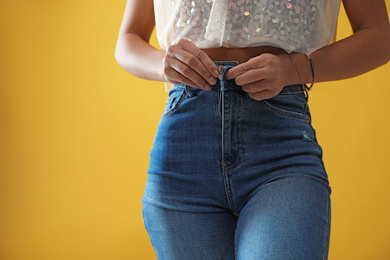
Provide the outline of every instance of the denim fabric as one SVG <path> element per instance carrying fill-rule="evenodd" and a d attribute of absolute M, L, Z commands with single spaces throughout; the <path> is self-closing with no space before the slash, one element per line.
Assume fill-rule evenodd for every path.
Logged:
<path fill-rule="evenodd" d="M 158 127 L 153 148 L 150 154 L 150 162 L 143 203 L 144 223 L 159 260 L 227 260 L 231 259 L 248 260 L 254 259 L 277 260 L 327 260 L 330 232 L 330 189 L 322 158 L 322 150 L 316 140 L 315 132 L 312 127 L 307 94 L 301 85 L 286 86 L 278 96 L 267 100 L 254 101 L 233 81 L 223 80 L 225 72 L 236 63 L 222 62 L 222 78 L 209 92 L 178 84 L 170 92 L 165 109 Z"/>

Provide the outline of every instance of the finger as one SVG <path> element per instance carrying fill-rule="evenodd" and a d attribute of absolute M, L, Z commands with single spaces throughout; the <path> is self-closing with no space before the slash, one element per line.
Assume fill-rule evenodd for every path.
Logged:
<path fill-rule="evenodd" d="M 210 84 L 201 76 L 195 71 L 179 60 L 175 55 L 182 56 L 178 53 L 185 51 L 176 51 L 171 55 L 166 55 L 163 60 L 164 66 L 164 75 L 168 80 L 177 82 L 178 81 L 185 83 L 184 80 L 188 79 L 194 83 L 191 86 L 195 85 L 197 88 L 208 89 L 210 88 Z M 211 82 L 213 85 L 217 81 L 214 79 L 215 82 Z M 173 72 L 177 72 L 181 75 L 179 75 Z"/>
<path fill-rule="evenodd" d="M 262 80 L 260 81 L 249 84 L 243 85 L 241 86 L 242 90 L 248 93 L 255 93 L 263 91 L 268 90 L 268 89 L 264 81 Z"/>
<path fill-rule="evenodd" d="M 180 47 L 176 47 L 177 49 L 172 48 L 168 51 L 173 51 L 168 54 L 173 58 L 170 62 L 176 65 L 175 69 L 178 71 L 183 73 L 183 75 L 189 78 L 193 81 L 199 85 L 204 85 L 203 81 L 207 81 L 209 85 L 214 85 L 216 82 L 216 78 L 211 75 L 207 69 L 201 62 L 198 58 L 197 58 L 191 53 L 185 50 Z M 180 62 L 179 63 L 175 62 L 175 59 Z"/>
<path fill-rule="evenodd" d="M 253 93 L 248 93 L 248 96 L 257 101 L 259 101 L 269 99 L 275 96 L 276 96 L 274 92 L 269 90 L 264 90 L 259 92 Z"/>
<path fill-rule="evenodd" d="M 172 65 L 173 69 L 187 79 L 194 83 L 198 88 L 205 89 L 205 90 L 210 88 L 210 85 L 212 85 L 216 83 L 216 82 L 215 78 L 214 80 L 211 84 L 209 83 L 191 67 L 190 67 L 183 63 L 179 62 L 178 62 Z"/>
<path fill-rule="evenodd" d="M 235 78 L 235 81 L 237 85 L 242 86 L 254 83 L 260 81 L 261 81 L 267 78 L 266 70 L 262 68 L 258 69 L 253 69 L 243 73 L 239 75 Z"/>
<path fill-rule="evenodd" d="M 251 70 L 251 68 L 247 63 L 243 63 L 238 65 L 237 66 L 230 69 L 229 69 L 225 75 L 225 79 L 228 80 L 236 79 L 239 75 L 241 75 L 250 70 Z"/>
<path fill-rule="evenodd" d="M 229 80 L 237 78 L 238 76 L 243 74 L 251 70 L 256 69 L 264 68 L 266 65 L 273 61 L 275 55 L 271 54 L 265 53 L 250 59 L 246 62 L 239 65 L 229 70 L 226 74 L 226 79 Z"/>
<path fill-rule="evenodd" d="M 216 79 L 219 75 L 217 67 L 213 61 L 209 58 L 207 54 L 197 47 L 196 45 L 189 41 L 184 40 L 180 40 L 178 44 L 173 45 L 168 48 L 168 53 L 173 56 L 174 56 L 182 62 L 187 65 L 194 70 L 200 75 L 207 81 L 211 84 L 216 84 Z"/>
<path fill-rule="evenodd" d="M 203 68 L 213 77 L 216 78 L 219 76 L 219 73 L 216 65 L 207 54 L 196 46 L 196 45 L 189 41 L 183 40 L 182 40 L 178 43 L 182 44 L 184 50 L 193 55 L 203 66 L 203 67 L 195 67 L 203 71 L 198 71 L 202 76 L 204 73 Z"/>
<path fill-rule="evenodd" d="M 195 72 L 194 71 L 186 72 L 186 69 L 190 69 L 188 67 L 183 64 L 179 62 L 176 62 L 179 64 L 171 64 L 171 67 L 164 69 L 164 72 L 168 81 L 174 84 L 181 83 L 188 85 L 192 87 L 206 90 L 210 90 L 211 86 L 200 76 Z M 188 75 L 188 74 L 194 74 L 189 76 Z"/>

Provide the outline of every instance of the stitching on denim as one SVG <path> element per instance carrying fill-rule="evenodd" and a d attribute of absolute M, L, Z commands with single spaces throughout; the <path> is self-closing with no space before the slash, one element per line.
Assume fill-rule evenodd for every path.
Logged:
<path fill-rule="evenodd" d="M 310 122 L 310 118 L 307 116 L 303 114 L 282 109 L 274 106 L 268 103 L 267 101 L 263 100 L 260 102 L 262 103 L 271 111 L 277 114 L 279 114 L 285 116 L 302 120 L 308 122 Z"/>
<path fill-rule="evenodd" d="M 304 92 L 300 91 L 296 91 L 294 92 L 281 92 L 277 95 L 285 95 L 300 94 Z"/>
<path fill-rule="evenodd" d="M 223 165 L 226 163 L 222 163 L 222 168 L 223 176 L 224 181 L 225 191 L 230 209 L 235 215 L 237 212 L 235 205 L 233 196 L 232 191 L 230 179 L 228 176 L 228 172 L 230 171 L 225 171 L 224 167 Z"/>
<path fill-rule="evenodd" d="M 180 101 L 176 104 L 175 108 L 167 112 L 162 115 L 161 120 L 166 118 L 170 116 L 176 112 L 180 106 L 181 104 L 185 99 L 184 97 L 186 96 L 186 91 L 184 90 L 181 94 L 179 100 Z"/>
<path fill-rule="evenodd" d="M 239 142 L 238 147 L 239 145 L 237 159 L 232 165 L 228 166 L 223 166 L 223 170 L 227 172 L 231 171 L 237 168 L 241 162 L 242 160 L 243 154 L 242 149 L 243 143 L 241 121 L 242 105 L 243 100 L 244 99 L 240 98 L 240 104 L 239 117 L 238 115 L 239 121 Z"/>
<path fill-rule="evenodd" d="M 239 146 L 238 150 L 237 159 L 233 164 L 229 166 L 224 166 L 227 164 L 222 164 L 222 167 L 224 171 L 228 172 L 232 170 L 238 166 L 241 163 L 242 159 L 242 142 L 241 123 L 241 119 L 242 107 L 243 101 L 241 96 L 239 99 L 239 114 L 238 112 L 239 123 L 238 128 L 239 126 L 239 142 L 238 146 Z M 227 65 L 222 69 L 226 71 L 225 72 L 234 66 Z"/>
<path fill-rule="evenodd" d="M 242 160 L 241 144 L 240 147 L 237 158 L 236 162 L 235 162 L 231 165 L 227 166 L 225 162 L 223 165 L 223 167 L 222 165 L 224 171 L 228 172 L 233 170 L 237 168 L 240 164 Z"/>

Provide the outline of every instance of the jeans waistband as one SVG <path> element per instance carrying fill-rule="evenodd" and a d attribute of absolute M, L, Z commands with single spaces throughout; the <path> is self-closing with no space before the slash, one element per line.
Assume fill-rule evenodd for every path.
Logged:
<path fill-rule="evenodd" d="M 213 89 L 230 90 L 232 90 L 243 91 L 241 87 L 242 86 L 237 85 L 234 80 L 229 80 L 217 79 L 217 83 L 212 86 Z M 227 70 L 240 64 L 236 61 L 214 61 L 222 77 Z M 291 85 L 285 86 L 279 94 L 280 94 L 306 93 L 304 94 L 307 95 L 306 90 L 303 85 L 297 84 L 293 85 Z M 174 87 L 184 87 L 187 89 L 187 93 L 191 95 L 192 92 L 197 91 L 199 90 L 183 84 L 175 84 Z"/>

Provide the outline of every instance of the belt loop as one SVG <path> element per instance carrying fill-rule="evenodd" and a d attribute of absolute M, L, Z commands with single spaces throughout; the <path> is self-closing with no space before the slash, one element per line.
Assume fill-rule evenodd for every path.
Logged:
<path fill-rule="evenodd" d="M 222 70 L 220 77 L 221 90 L 223 91 L 226 90 L 226 83 L 227 83 L 224 77 L 225 77 L 225 75 L 228 69 L 232 68 L 234 66 L 228 65 L 227 65 L 223 67 Z"/>
<path fill-rule="evenodd" d="M 309 98 L 308 87 L 307 89 L 306 85 L 303 85 L 306 87 L 303 87 L 303 88 L 304 93 L 305 97 L 307 103 Z"/>
<path fill-rule="evenodd" d="M 225 77 L 225 73 L 226 73 L 228 69 L 232 68 L 233 67 L 229 65 L 225 65 L 222 69 L 220 76 L 220 82 L 219 99 L 219 106 L 220 116 L 221 114 L 223 120 L 224 116 L 223 109 L 224 104 L 224 100 L 223 96 L 225 92 L 226 88 L 226 83 L 227 83 L 224 77 Z"/>
<path fill-rule="evenodd" d="M 218 69 L 222 66 L 221 72 L 219 80 L 219 84 L 218 93 L 219 97 L 218 100 L 219 112 L 222 119 L 224 118 L 223 105 L 224 107 L 224 98 L 223 96 L 225 92 L 227 86 L 227 82 L 225 78 L 224 78 L 226 73 L 228 69 L 233 68 L 233 67 L 238 65 L 238 62 L 236 61 L 215 61 L 216 66 L 217 64 Z"/>
<path fill-rule="evenodd" d="M 183 85 L 185 86 L 185 91 L 188 97 L 192 97 L 193 95 L 193 91 L 195 90 L 191 87 L 187 85 Z"/>

